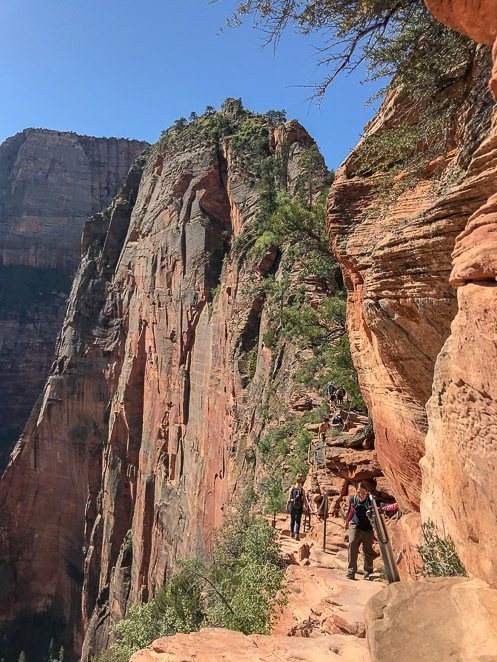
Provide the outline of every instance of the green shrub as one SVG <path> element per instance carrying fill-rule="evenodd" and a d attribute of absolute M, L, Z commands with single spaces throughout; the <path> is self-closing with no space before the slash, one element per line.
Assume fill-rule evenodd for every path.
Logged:
<path fill-rule="evenodd" d="M 258 343 L 248 352 L 247 369 L 247 375 L 250 381 L 253 381 L 256 372 L 258 356 Z"/>
<path fill-rule="evenodd" d="M 265 512 L 268 514 L 275 514 L 284 511 L 286 507 L 286 495 L 283 488 L 281 473 L 279 471 L 268 477 L 263 483 L 263 500 Z"/>
<path fill-rule="evenodd" d="M 147 603 L 132 607 L 128 616 L 112 628 L 117 639 L 109 649 L 96 658 L 95 662 L 127 662 L 133 653 L 149 644 L 155 639 L 181 632 L 191 632 L 203 627 L 215 626 L 238 630 L 246 634 L 257 633 L 269 633 L 276 609 L 284 598 L 276 597 L 282 586 L 283 574 L 280 550 L 277 540 L 277 533 L 265 520 L 257 519 L 251 511 L 256 498 L 251 490 L 243 493 L 233 513 L 214 537 L 213 551 L 208 560 L 194 558 L 179 562 L 179 568 L 156 596 Z"/>
<path fill-rule="evenodd" d="M 441 537 L 435 525 L 432 521 L 427 521 L 422 527 L 424 542 L 416 547 L 424 565 L 423 572 L 426 576 L 467 576 L 467 573 L 458 555 L 453 541 L 451 536 Z"/>

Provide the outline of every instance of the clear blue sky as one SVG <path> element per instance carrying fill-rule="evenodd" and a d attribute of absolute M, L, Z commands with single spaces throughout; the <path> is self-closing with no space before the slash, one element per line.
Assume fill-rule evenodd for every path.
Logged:
<path fill-rule="evenodd" d="M 187 116 L 191 111 L 202 112 L 207 104 L 218 107 L 227 96 L 242 97 L 245 106 L 258 112 L 286 108 L 289 118 L 298 118 L 315 138 L 330 167 L 336 167 L 355 144 L 373 109 L 364 107 L 365 101 L 375 90 L 359 83 L 364 74 L 339 80 L 319 107 L 307 102 L 312 90 L 302 87 L 317 81 L 320 75 L 312 46 L 318 38 L 308 41 L 288 33 L 274 54 L 272 47 L 262 48 L 262 35 L 249 25 L 219 33 L 219 29 L 236 4 L 234 0 L 222 0 L 214 5 L 205 0 L 0 0 L 0 88 L 3 94 L 0 109 L 0 142 L 26 127 L 41 127 L 101 136 L 121 136 L 155 141 L 162 130 L 180 116 Z"/>

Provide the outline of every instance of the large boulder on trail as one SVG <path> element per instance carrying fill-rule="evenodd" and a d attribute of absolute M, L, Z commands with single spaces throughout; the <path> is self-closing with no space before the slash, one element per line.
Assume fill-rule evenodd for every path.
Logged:
<path fill-rule="evenodd" d="M 394 662 L 415 660 L 421 662 L 489 662 L 497 660 L 497 590 L 490 588 L 484 581 L 460 577 L 428 578 L 418 582 L 404 582 L 393 584 L 373 596 L 366 605 L 365 614 L 368 643 L 372 662 Z"/>

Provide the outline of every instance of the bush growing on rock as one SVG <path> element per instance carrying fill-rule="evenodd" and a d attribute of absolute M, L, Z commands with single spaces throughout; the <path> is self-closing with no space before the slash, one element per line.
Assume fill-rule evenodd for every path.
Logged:
<path fill-rule="evenodd" d="M 443 576 L 467 576 L 467 573 L 458 555 L 453 541 L 450 536 L 442 537 L 432 520 L 422 524 L 422 529 L 424 540 L 423 544 L 416 546 L 424 565 L 423 572 L 426 576 L 442 577 Z"/>
<path fill-rule="evenodd" d="M 146 646 L 159 637 L 195 631 L 202 627 L 217 626 L 240 631 L 246 634 L 270 632 L 276 607 L 283 601 L 278 595 L 283 582 L 283 569 L 276 531 L 264 520 L 259 519 L 251 512 L 255 496 L 247 491 L 242 496 L 235 510 L 215 536 L 212 552 L 207 560 L 196 558 L 181 561 L 177 570 L 153 599 L 147 603 L 133 607 L 128 616 L 112 628 L 117 640 L 93 662 L 127 662 L 133 653 Z"/>

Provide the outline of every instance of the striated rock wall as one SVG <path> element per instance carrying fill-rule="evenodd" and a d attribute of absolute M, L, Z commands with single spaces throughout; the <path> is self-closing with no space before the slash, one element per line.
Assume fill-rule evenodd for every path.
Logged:
<path fill-rule="evenodd" d="M 44 383 L 53 359 L 56 338 L 61 326 L 71 281 L 79 263 L 81 234 L 84 223 L 88 216 L 108 205 L 121 185 L 132 161 L 146 147 L 145 143 L 120 139 L 93 138 L 69 133 L 44 130 L 28 129 L 4 141 L 0 146 L 0 472 L 4 467 L 8 456 Z"/>
<path fill-rule="evenodd" d="M 497 583 L 497 563 L 494 552 L 497 541 L 497 493 L 494 486 L 497 463 L 497 388 L 496 384 L 497 350 L 497 155 L 497 118 L 494 111 L 492 127 L 486 139 L 474 155 L 477 181 L 489 181 L 491 186 L 485 186 L 485 198 L 477 211 L 471 215 L 455 244 L 451 282 L 457 289 L 458 310 L 451 327 L 451 332 L 437 360 L 432 396 L 428 404 L 429 431 L 426 440 L 426 454 L 422 461 L 423 481 L 421 512 L 423 519 L 433 519 L 441 530 L 452 536 L 462 561 L 470 573 L 485 580 L 495 587 Z M 497 36 L 497 8 L 494 2 L 431 0 L 426 4 L 438 18 L 478 40 L 491 43 Z M 490 88 L 496 93 L 496 54 L 494 46 L 494 73 Z"/>
<path fill-rule="evenodd" d="M 431 394 L 435 361 L 450 332 L 450 325 L 457 311 L 456 297 L 449 280 L 452 265 L 451 256 L 457 236 L 465 227 L 468 216 L 484 202 L 493 188 L 493 174 L 487 167 L 488 152 L 484 142 L 489 135 L 492 104 L 485 85 L 489 70 L 488 53 L 484 49 L 479 52 L 466 85 L 463 111 L 458 119 L 457 140 L 453 151 L 439 165 L 446 170 L 439 183 L 433 180 L 433 166 L 415 184 L 408 186 L 396 201 L 385 207 L 376 174 L 362 173 L 358 148 L 354 151 L 339 170 L 329 197 L 328 220 L 330 234 L 343 270 L 348 293 L 348 325 L 354 361 L 374 425 L 377 454 L 403 511 L 419 510 L 421 476 L 419 461 L 424 452 L 424 440 L 427 429 L 425 406 Z M 384 127 L 393 126 L 405 111 L 402 98 L 392 95 L 387 98 L 378 115 L 366 129 L 366 135 L 373 135 Z"/>
<path fill-rule="evenodd" d="M 21 643 L 13 631 L 23 617 L 46 623 L 37 646 L 23 640 L 36 660 L 51 635 L 86 659 L 108 643 L 110 624 L 121 618 L 132 603 L 149 598 L 163 583 L 178 559 L 208 548 L 212 529 L 221 523 L 229 494 L 255 475 L 253 444 L 264 423 L 257 413 L 266 390 L 294 359 L 282 351 L 277 363 L 262 342 L 265 321 L 264 298 L 253 284 L 279 269 L 276 253 L 262 265 L 248 258 L 241 238 L 248 226 L 255 223 L 261 192 L 257 163 L 268 154 L 278 155 L 285 143 L 289 189 L 296 185 L 301 152 L 315 143 L 298 123 L 290 122 L 275 129 L 230 102 L 219 118 L 237 123 L 245 119 L 266 139 L 262 156 L 251 143 L 235 147 L 228 139 L 185 132 L 184 138 L 156 147 L 147 159 L 133 165 L 124 188 L 107 211 L 92 217 L 85 226 L 82 243 L 83 257 L 73 287 L 51 374 L 0 483 L 0 574 L 7 589 L 0 597 L 0 613 L 14 657 Z M 255 375 L 247 375 L 247 356 L 258 347 Z M 286 375 L 282 389 L 288 393 L 293 385 Z"/>

